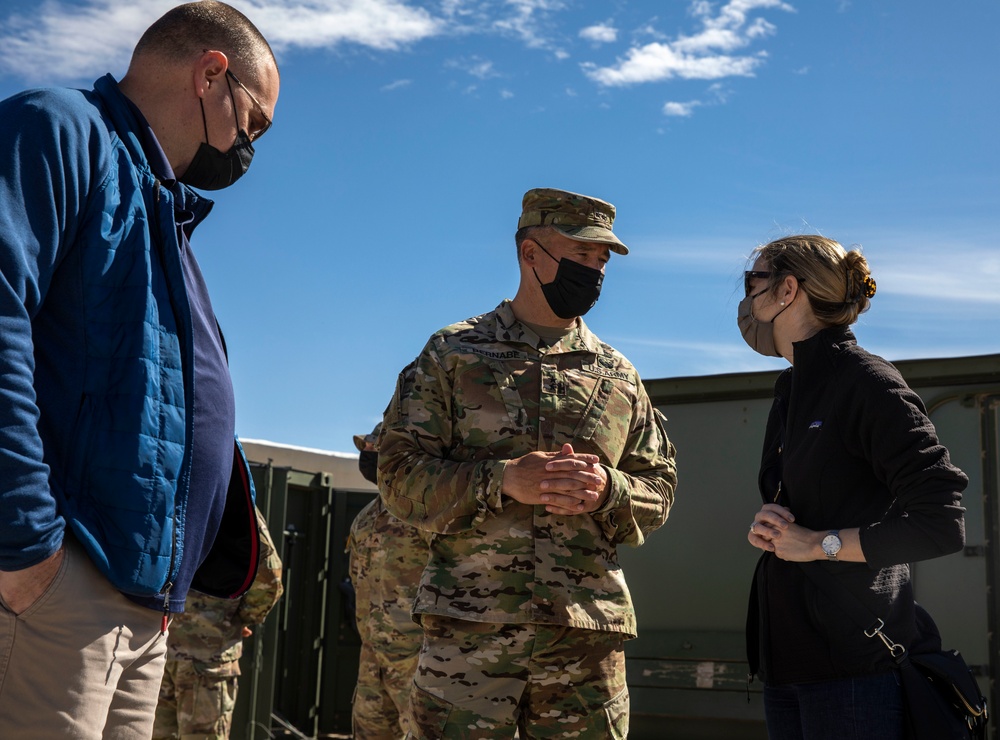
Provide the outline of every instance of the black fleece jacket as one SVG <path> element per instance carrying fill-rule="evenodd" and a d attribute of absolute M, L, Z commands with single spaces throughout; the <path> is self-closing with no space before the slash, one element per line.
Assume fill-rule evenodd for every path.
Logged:
<path fill-rule="evenodd" d="M 860 528 L 860 541 L 867 563 L 821 562 L 808 566 L 828 569 L 872 611 L 886 622 L 884 632 L 897 642 L 910 646 L 916 636 L 909 563 L 959 551 L 964 545 L 964 510 L 959 503 L 969 478 L 950 462 L 948 452 L 939 442 L 920 398 L 907 386 L 894 365 L 860 348 L 848 327 L 832 327 L 794 345 L 794 365 L 778 377 L 764 442 L 759 482 L 762 500 L 788 506 L 801 526 L 818 531 Z M 887 671 L 895 665 L 881 640 L 866 638 L 836 603 L 810 581 L 797 563 L 785 562 L 766 552 L 756 568 L 748 617 L 747 642 L 751 673 L 759 673 L 769 685 L 836 679 Z"/>

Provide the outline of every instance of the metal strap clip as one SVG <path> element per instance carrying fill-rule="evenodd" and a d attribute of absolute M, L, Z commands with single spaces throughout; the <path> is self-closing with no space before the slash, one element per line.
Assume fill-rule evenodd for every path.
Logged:
<path fill-rule="evenodd" d="M 864 632 L 867 638 L 877 637 L 881 640 L 890 652 L 893 658 L 900 658 L 905 652 L 905 647 L 893 641 L 886 635 L 882 631 L 885 625 L 883 620 L 879 618 L 873 626 Z"/>

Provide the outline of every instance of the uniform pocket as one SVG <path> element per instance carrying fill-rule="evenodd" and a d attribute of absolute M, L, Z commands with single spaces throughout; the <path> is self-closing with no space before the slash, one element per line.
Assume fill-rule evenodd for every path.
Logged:
<path fill-rule="evenodd" d="M 445 730 L 453 709 L 453 705 L 423 689 L 415 683 L 411 686 L 410 699 L 410 732 L 414 740 L 440 740 L 446 737 Z"/>
<path fill-rule="evenodd" d="M 629 694 L 626 687 L 603 707 L 604 712 L 607 722 L 607 736 L 613 740 L 623 740 L 627 737 L 629 729 Z"/>
<path fill-rule="evenodd" d="M 574 436 L 585 441 L 612 466 L 616 465 L 620 459 L 628 439 L 632 418 L 634 401 L 610 379 L 603 379 L 597 386 Z"/>

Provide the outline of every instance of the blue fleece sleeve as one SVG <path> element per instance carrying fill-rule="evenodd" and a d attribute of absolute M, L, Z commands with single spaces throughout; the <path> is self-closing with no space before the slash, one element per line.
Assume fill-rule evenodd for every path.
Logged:
<path fill-rule="evenodd" d="M 26 91 L 0 102 L 0 570 L 19 570 L 38 563 L 56 551 L 61 544 L 65 525 L 49 487 L 49 469 L 43 458 L 43 446 L 38 431 L 39 412 L 35 394 L 32 322 L 46 299 L 47 288 L 61 256 L 71 245 L 86 206 L 91 169 L 93 118 L 86 113 L 86 104 L 80 91 Z"/>

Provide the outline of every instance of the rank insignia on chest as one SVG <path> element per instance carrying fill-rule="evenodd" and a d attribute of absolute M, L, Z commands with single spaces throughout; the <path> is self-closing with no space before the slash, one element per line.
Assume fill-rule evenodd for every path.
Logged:
<path fill-rule="evenodd" d="M 553 377 L 546 377 L 543 381 L 543 389 L 546 394 L 552 395 L 565 396 L 567 392 L 568 386 L 565 380 Z"/>

